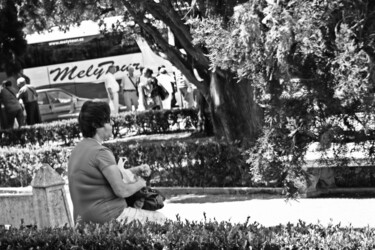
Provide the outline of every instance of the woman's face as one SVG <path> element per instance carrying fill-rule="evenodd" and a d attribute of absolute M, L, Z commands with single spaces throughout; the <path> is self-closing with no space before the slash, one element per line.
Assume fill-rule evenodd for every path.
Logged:
<path fill-rule="evenodd" d="M 104 123 L 104 126 L 102 127 L 97 129 L 97 133 L 103 141 L 110 139 L 112 136 L 112 127 L 113 123 L 111 119 L 109 122 Z"/>

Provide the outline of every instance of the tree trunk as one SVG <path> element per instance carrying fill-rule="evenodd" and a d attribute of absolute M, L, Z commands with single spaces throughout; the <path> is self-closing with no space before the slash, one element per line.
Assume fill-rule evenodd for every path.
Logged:
<path fill-rule="evenodd" d="M 200 46 L 194 46 L 192 42 L 193 39 L 188 27 L 182 17 L 177 14 L 170 2 L 164 0 L 159 3 L 151 1 L 128 0 L 123 3 L 138 25 L 154 39 L 152 40 L 145 38 L 149 45 L 156 43 L 161 51 L 166 55 L 169 61 L 173 63 L 190 82 L 195 85 L 205 98 L 209 105 L 212 117 L 212 121 L 214 126 L 215 135 L 220 138 L 224 138 L 228 141 L 239 141 L 243 143 L 250 143 L 255 141 L 261 129 L 263 118 L 262 111 L 253 100 L 253 91 L 250 82 L 243 80 L 238 83 L 234 75 L 228 72 L 218 69 L 213 72 L 210 69 L 210 65 L 209 60 L 204 51 Z M 146 10 L 157 18 L 163 21 L 171 30 L 174 34 L 175 39 L 180 43 L 186 52 L 185 56 L 176 48 L 170 45 L 155 26 L 149 22 L 145 22 L 145 11 L 136 11 L 137 8 Z M 199 82 L 194 73 L 194 68 L 203 80 Z"/>
<path fill-rule="evenodd" d="M 224 77 L 219 76 L 217 73 L 212 73 L 210 85 L 210 96 L 206 97 L 209 101 L 215 133 L 218 138 L 224 138 L 230 141 L 239 141 L 243 144 L 251 143 L 255 141 L 261 130 L 263 121 L 263 111 L 255 102 L 253 96 L 253 90 L 250 82 L 245 80 L 239 82 L 230 74 L 226 73 Z"/>
<path fill-rule="evenodd" d="M 213 126 L 212 121 L 211 114 L 208 103 L 203 95 L 200 91 L 197 91 L 196 98 L 196 103 L 198 111 L 198 124 L 197 133 L 199 134 L 203 134 L 207 136 L 213 136 L 214 134 Z"/>

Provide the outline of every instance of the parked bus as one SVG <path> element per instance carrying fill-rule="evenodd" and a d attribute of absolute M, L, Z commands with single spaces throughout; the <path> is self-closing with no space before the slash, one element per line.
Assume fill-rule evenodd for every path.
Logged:
<path fill-rule="evenodd" d="M 119 83 L 120 83 L 129 65 L 137 64 L 145 67 L 151 67 L 155 72 L 159 65 L 164 65 L 172 72 L 172 67 L 171 63 L 155 54 L 143 39 L 139 38 L 136 40 L 130 36 L 122 32 L 101 32 L 100 28 L 97 22 L 89 21 L 84 21 L 78 26 L 71 26 L 69 30 L 65 32 L 61 31 L 56 27 L 47 32 L 31 34 L 26 36 L 27 44 L 27 49 L 25 55 L 20 59 L 23 70 L 23 74 L 29 77 L 31 84 L 38 89 L 56 88 L 60 88 L 79 97 L 94 99 L 108 99 L 104 84 L 104 78 L 108 71 L 109 66 L 114 65 L 119 69 L 115 76 Z M 111 17 L 103 19 L 107 27 L 121 23 L 121 17 Z M 5 70 L 0 64 L 0 82 L 6 79 L 10 79 L 16 88 L 16 82 L 14 77 L 5 75 Z M 0 105 L 0 128 L 4 127 L 5 121 L 4 105 Z M 120 103 L 123 104 L 123 98 L 120 98 Z"/>
<path fill-rule="evenodd" d="M 162 64 L 171 67 L 170 63 L 152 52 L 145 41 L 139 38 L 137 40 L 121 32 L 100 32 L 99 26 L 96 22 L 90 21 L 84 21 L 78 26 L 71 27 L 67 32 L 60 31 L 56 28 L 51 32 L 47 32 L 40 34 L 34 34 L 26 36 L 28 44 L 27 51 L 23 59 L 24 67 L 24 74 L 30 78 L 31 84 L 38 89 L 45 88 L 56 87 L 64 89 L 80 97 L 89 98 L 108 98 L 104 86 L 104 78 L 108 71 L 109 66 L 114 65 L 119 69 L 115 75 L 116 79 L 120 82 L 128 66 L 134 64 L 155 68 Z M 104 20 L 108 28 L 119 22 L 120 17 L 111 17 Z"/>

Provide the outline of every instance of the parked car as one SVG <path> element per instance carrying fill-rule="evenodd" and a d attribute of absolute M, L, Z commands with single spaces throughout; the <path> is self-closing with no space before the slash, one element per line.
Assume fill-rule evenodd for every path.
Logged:
<path fill-rule="evenodd" d="M 50 121 L 70 118 L 77 117 L 80 110 L 84 102 L 91 99 L 78 97 L 62 89 L 56 88 L 50 88 L 46 89 L 37 89 L 38 97 L 38 102 L 41 115 L 42 121 Z"/>
<path fill-rule="evenodd" d="M 44 122 L 73 118 L 78 117 L 79 113 L 84 102 L 93 99 L 79 97 L 65 90 L 58 88 L 50 88 L 46 89 L 37 89 L 38 97 L 38 102 L 42 120 Z M 126 111 L 126 106 L 119 104 L 119 111 L 121 112 Z M 97 98 L 96 100 L 106 101 L 107 102 L 109 98 Z"/>

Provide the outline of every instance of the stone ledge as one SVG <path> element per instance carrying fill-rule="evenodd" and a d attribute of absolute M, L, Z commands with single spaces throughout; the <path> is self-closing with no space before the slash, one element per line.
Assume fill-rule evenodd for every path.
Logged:
<path fill-rule="evenodd" d="M 209 187 L 205 188 L 195 187 L 153 187 L 161 192 L 167 196 L 174 195 L 192 194 L 201 195 L 207 194 L 212 195 L 219 195 L 223 194 L 230 195 L 255 195 L 278 196 L 283 196 L 283 188 L 267 188 L 261 187 L 263 188 L 245 187 L 230 187 L 226 188 L 216 187 Z"/>
<path fill-rule="evenodd" d="M 277 198 L 284 197 L 283 190 L 282 188 L 250 187 L 229 187 L 225 188 L 217 187 L 209 187 L 205 188 L 197 187 L 152 187 L 162 192 L 165 196 L 182 195 L 188 194 L 203 195 L 245 195 L 257 197 Z M 313 198 L 323 194 L 348 193 L 346 194 L 353 193 L 363 192 L 370 193 L 374 193 L 375 197 L 375 187 L 353 187 L 351 188 L 336 188 L 320 189 L 306 193 L 305 195 L 301 195 L 302 198 Z M 7 195 L 28 195 L 32 193 L 31 187 L 30 186 L 26 187 L 20 187 L 0 188 L 0 196 Z M 68 194 L 69 194 L 68 186 L 66 183 L 65 187 Z"/>
<path fill-rule="evenodd" d="M 0 193 L 0 199 L 3 198 L 12 198 L 27 197 L 32 196 L 32 193 Z"/>
<path fill-rule="evenodd" d="M 312 198 L 317 197 L 321 195 L 328 194 L 336 194 L 343 193 L 347 194 L 364 193 L 373 193 L 375 197 L 375 187 L 354 187 L 352 188 L 335 188 L 321 189 L 314 191 L 306 193 L 305 199 L 306 198 Z"/>
<path fill-rule="evenodd" d="M 31 194 L 32 192 L 32 187 L 30 186 L 26 186 L 28 187 L 0 187 L 0 194 Z"/>

